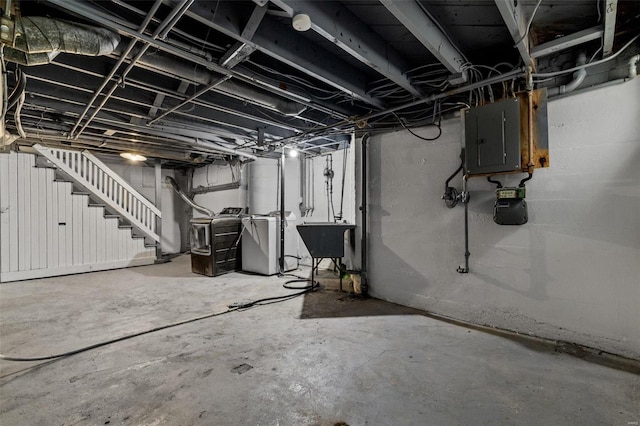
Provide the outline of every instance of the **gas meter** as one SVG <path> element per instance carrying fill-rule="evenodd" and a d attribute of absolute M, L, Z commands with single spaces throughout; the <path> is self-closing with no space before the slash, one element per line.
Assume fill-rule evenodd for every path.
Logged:
<path fill-rule="evenodd" d="M 525 200 L 526 190 L 524 186 L 515 187 L 499 188 L 496 191 L 496 200 L 494 206 L 494 222 L 501 225 L 521 225 L 528 222 L 527 206 Z"/>

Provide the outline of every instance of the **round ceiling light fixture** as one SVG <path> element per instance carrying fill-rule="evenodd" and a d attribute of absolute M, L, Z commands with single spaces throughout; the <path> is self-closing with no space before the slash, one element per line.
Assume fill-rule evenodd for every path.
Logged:
<path fill-rule="evenodd" d="M 145 161 L 148 159 L 145 156 L 138 154 L 126 152 L 122 153 L 120 153 L 120 156 L 126 159 L 134 162 Z"/>
<path fill-rule="evenodd" d="M 290 155 L 288 156 L 293 158 L 298 157 L 298 151 L 294 148 L 290 148 L 289 154 Z"/>
<path fill-rule="evenodd" d="M 301 32 L 308 31 L 311 27 L 312 24 L 309 16 L 305 14 L 298 14 L 292 17 L 292 25 L 295 30 Z"/>

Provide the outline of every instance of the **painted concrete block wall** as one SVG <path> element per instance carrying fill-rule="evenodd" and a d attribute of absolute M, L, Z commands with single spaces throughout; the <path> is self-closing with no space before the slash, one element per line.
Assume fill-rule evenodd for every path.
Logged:
<path fill-rule="evenodd" d="M 529 223 L 522 226 L 499 226 L 492 221 L 494 187 L 481 178 L 470 179 L 470 274 L 457 274 L 456 267 L 464 261 L 463 206 L 447 209 L 441 199 L 445 179 L 458 167 L 462 136 L 459 119 L 443 122 L 443 136 L 435 142 L 424 142 L 402 131 L 370 138 L 370 287 L 372 296 L 460 319 L 544 337 L 574 342 L 640 359 L 640 126 L 640 78 L 626 84 L 580 94 L 549 102 L 550 168 L 536 170 L 533 180 L 527 183 Z M 517 185 L 519 177 L 506 178 L 506 185 Z M 417 132 L 428 137 L 433 130 L 426 128 Z M 452 182 L 460 189 L 460 178 Z"/>
<path fill-rule="evenodd" d="M 279 161 L 275 159 L 259 159 L 250 164 L 248 184 L 249 194 L 249 214 L 266 214 L 280 209 L 279 172 Z M 297 217 L 294 226 L 302 222 L 301 213 L 299 209 L 299 188 L 300 172 L 299 159 L 286 157 L 285 162 L 285 210 L 290 211 Z M 286 254 L 297 255 L 304 246 L 295 232 L 296 240 L 292 248 L 297 251 L 293 254 L 285 250 Z"/>
<path fill-rule="evenodd" d="M 315 208 L 312 214 L 305 219 L 310 222 L 320 222 L 333 221 L 333 212 L 339 215 L 342 186 L 343 167 L 345 178 L 343 205 L 343 219 L 350 223 L 354 223 L 355 219 L 355 184 L 354 180 L 355 176 L 354 166 L 355 144 L 352 143 L 350 147 L 345 150 L 337 151 L 331 154 L 334 174 L 333 181 L 333 209 L 330 209 L 329 196 L 328 198 L 326 179 L 323 174 L 324 170 L 327 166 L 327 155 L 314 157 L 314 170 Z M 346 164 L 342 162 L 346 154 Z"/>
<path fill-rule="evenodd" d="M 183 202 L 170 185 L 164 182 L 165 176 L 170 176 L 179 181 L 185 180 L 177 171 L 167 169 L 162 171 L 162 198 L 161 202 L 162 222 L 161 249 L 165 253 L 180 253 L 184 248 L 185 232 L 187 219 Z M 150 201 L 155 202 L 155 171 L 153 163 L 144 163 L 134 164 L 105 157 L 101 159 L 115 172 Z"/>
<path fill-rule="evenodd" d="M 351 143 L 350 147 L 345 150 L 336 151 L 331 154 L 334 174 L 333 183 L 333 208 L 330 207 L 326 181 L 323 171 L 327 166 L 327 155 L 313 157 L 314 183 L 315 195 L 313 212 L 302 219 L 307 222 L 334 222 L 333 211 L 337 216 L 340 211 L 340 201 L 343 197 L 342 209 L 343 221 L 350 223 L 356 223 L 356 214 L 358 210 L 356 204 L 356 174 L 355 167 L 356 143 Z M 360 264 L 359 259 L 359 250 L 349 244 L 349 236 L 345 235 L 346 242 L 345 263 L 349 269 L 358 269 Z M 304 262 L 310 264 L 310 255 L 304 244 L 300 241 L 300 256 L 304 258 Z M 342 180 L 343 172 L 345 177 L 344 188 L 344 194 L 342 197 Z M 346 164 L 342 162 L 346 155 Z M 359 232 L 355 237 L 359 241 Z"/>
<path fill-rule="evenodd" d="M 205 187 L 205 188 L 225 184 L 231 183 L 240 179 L 239 173 L 245 173 L 248 165 L 244 164 L 244 171 L 238 170 L 234 172 L 237 176 L 233 175 L 231 169 L 228 165 L 209 165 L 197 168 L 193 171 L 192 188 Z M 210 209 L 215 213 L 219 213 L 224 207 L 240 207 L 245 208 L 247 203 L 245 189 L 231 189 L 229 190 L 219 191 L 196 195 L 193 200 L 198 204 Z M 204 215 L 194 210 L 194 217 L 202 217 Z"/>

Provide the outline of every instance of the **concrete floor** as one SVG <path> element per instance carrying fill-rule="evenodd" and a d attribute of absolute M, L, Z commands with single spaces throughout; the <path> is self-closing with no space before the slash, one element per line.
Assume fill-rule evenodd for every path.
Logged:
<path fill-rule="evenodd" d="M 559 425 L 637 425 L 640 420 L 640 375 L 554 351 L 532 341 L 431 318 L 422 312 L 376 300 L 355 301 L 330 289 L 336 280 L 321 278 L 324 290 L 288 301 L 235 312 L 146 335 L 52 362 L 38 363 L 0 362 L 0 423 L 4 425 L 334 425 L 508 425 L 512 424 Z M 181 256 L 166 264 L 0 285 L 0 352 L 13 356 L 29 356 L 51 354 L 211 312 L 223 312 L 230 303 L 290 292 L 281 288 L 284 279 L 234 273 L 212 279 L 190 273 L 189 256 Z M 627 363 L 627 370 L 640 371 L 637 364 Z"/>

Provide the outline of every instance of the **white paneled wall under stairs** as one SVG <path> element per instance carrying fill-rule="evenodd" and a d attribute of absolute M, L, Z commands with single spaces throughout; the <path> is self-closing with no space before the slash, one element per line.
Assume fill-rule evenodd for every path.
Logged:
<path fill-rule="evenodd" d="M 155 248 L 144 235 L 136 235 L 131 225 L 126 224 L 121 215 L 111 214 L 92 196 L 69 181 L 57 180 L 56 169 L 36 167 L 35 155 L 23 153 L 0 154 L 0 282 L 5 282 L 150 264 L 155 260 Z"/>

